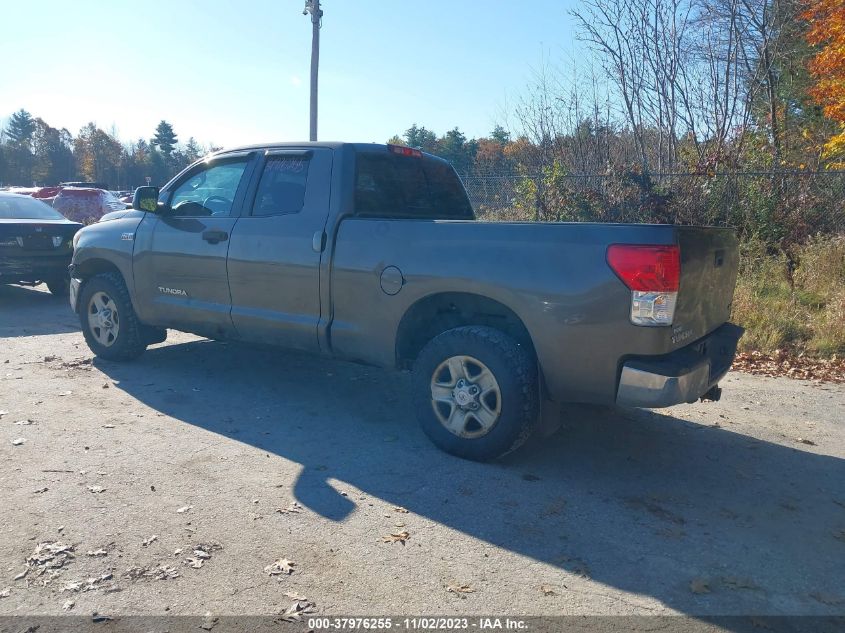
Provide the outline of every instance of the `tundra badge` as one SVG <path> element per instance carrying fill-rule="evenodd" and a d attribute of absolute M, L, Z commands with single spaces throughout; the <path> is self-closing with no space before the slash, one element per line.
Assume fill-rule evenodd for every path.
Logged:
<path fill-rule="evenodd" d="M 185 290 L 159 286 L 158 291 L 163 294 L 167 294 L 187 297 L 187 294 Z"/>

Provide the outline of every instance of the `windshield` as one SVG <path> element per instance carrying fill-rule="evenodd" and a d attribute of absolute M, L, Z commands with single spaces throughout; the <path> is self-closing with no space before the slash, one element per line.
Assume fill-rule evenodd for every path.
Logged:
<path fill-rule="evenodd" d="M 9 195 L 7 196 L 0 196 L 0 219 L 23 219 L 46 220 L 60 220 L 65 218 L 45 203 L 27 196 L 19 195 Z"/>

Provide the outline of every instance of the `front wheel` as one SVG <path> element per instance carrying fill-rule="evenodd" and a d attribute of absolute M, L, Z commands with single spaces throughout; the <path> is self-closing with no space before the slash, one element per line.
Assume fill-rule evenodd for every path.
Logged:
<path fill-rule="evenodd" d="M 446 331 L 428 343 L 417 358 L 413 372 L 415 404 L 422 429 L 433 443 L 446 452 L 466 459 L 486 461 L 505 455 L 521 446 L 530 435 L 539 418 L 540 408 L 537 365 L 533 355 L 523 346 L 499 330 L 481 326 L 465 326 Z"/>
<path fill-rule="evenodd" d="M 134 359 L 142 354 L 146 348 L 143 327 L 138 320 L 130 301 L 129 294 L 123 279 L 117 273 L 103 273 L 86 281 L 80 291 L 78 306 L 82 331 L 89 348 L 99 357 L 107 360 L 122 361 Z"/>

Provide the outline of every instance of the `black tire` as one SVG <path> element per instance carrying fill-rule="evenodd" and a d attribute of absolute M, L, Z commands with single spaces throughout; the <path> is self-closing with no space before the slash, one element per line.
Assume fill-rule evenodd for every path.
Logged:
<path fill-rule="evenodd" d="M 437 336 L 426 345 L 418 356 L 413 369 L 413 384 L 414 402 L 422 429 L 432 442 L 447 453 L 473 461 L 490 461 L 517 449 L 529 438 L 539 419 L 540 407 L 537 363 L 531 352 L 501 331 L 485 326 L 465 326 L 449 330 Z M 446 360 L 457 356 L 464 356 L 476 359 L 488 369 L 495 379 L 501 399 L 498 405 L 498 417 L 491 427 L 478 437 L 462 437 L 446 428 L 435 411 L 432 395 L 435 374 Z"/>
<path fill-rule="evenodd" d="M 80 289 L 78 305 L 81 327 L 87 344 L 97 357 L 113 361 L 126 361 L 135 359 L 145 351 L 147 344 L 144 335 L 144 327 L 139 321 L 132 306 L 128 290 L 120 274 L 112 272 L 99 274 L 85 281 Z M 116 336 L 107 345 L 100 342 L 95 334 L 96 324 L 92 329 L 93 317 L 90 307 L 91 299 L 98 293 L 103 293 L 114 305 L 119 316 L 119 325 Z"/>
<path fill-rule="evenodd" d="M 65 298 L 69 296 L 69 278 L 61 277 L 55 277 L 57 278 L 48 279 L 44 281 L 52 295 Z"/>

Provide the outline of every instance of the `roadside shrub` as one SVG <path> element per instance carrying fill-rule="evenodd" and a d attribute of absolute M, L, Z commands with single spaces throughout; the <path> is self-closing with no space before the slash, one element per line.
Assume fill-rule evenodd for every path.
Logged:
<path fill-rule="evenodd" d="M 782 349 L 826 357 L 845 354 L 845 237 L 814 238 L 804 246 L 796 247 L 792 260 L 797 260 L 797 265 L 790 279 L 788 259 L 783 253 L 769 254 L 765 244 L 757 240 L 743 243 L 740 269 L 733 308 L 733 320 L 747 329 L 740 346 L 743 351 L 755 350 L 767 353 Z"/>

